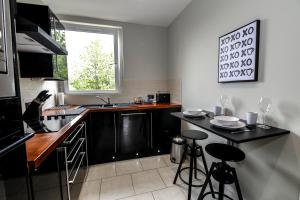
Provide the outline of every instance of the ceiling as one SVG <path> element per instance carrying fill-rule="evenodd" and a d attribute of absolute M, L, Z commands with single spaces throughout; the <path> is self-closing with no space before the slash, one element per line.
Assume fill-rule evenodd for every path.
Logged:
<path fill-rule="evenodd" d="M 50 6 L 53 11 L 57 14 L 71 15 L 89 17 L 118 21 L 134 23 L 148 25 L 168 27 L 171 23 L 192 0 L 41 0 L 46 4 Z"/>

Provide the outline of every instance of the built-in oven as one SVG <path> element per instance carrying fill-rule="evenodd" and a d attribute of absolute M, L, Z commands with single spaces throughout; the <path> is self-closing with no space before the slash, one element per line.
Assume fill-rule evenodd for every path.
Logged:
<path fill-rule="evenodd" d="M 66 139 L 59 148 L 57 148 L 58 169 L 60 186 L 61 192 L 61 199 L 65 200 L 78 199 L 80 193 L 80 189 L 85 180 L 88 170 L 87 144 L 86 129 L 86 122 L 81 122 L 75 129 Z"/>

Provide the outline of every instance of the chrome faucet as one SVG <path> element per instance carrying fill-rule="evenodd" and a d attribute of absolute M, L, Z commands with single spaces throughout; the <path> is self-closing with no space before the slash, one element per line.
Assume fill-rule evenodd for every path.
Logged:
<path fill-rule="evenodd" d="M 102 101 L 106 104 L 111 104 L 110 99 L 111 98 L 107 97 L 107 100 L 106 100 L 100 96 L 97 96 L 95 97 Z"/>

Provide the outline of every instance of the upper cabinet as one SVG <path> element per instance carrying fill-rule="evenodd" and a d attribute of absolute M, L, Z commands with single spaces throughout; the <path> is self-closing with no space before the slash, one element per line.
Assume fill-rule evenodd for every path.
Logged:
<path fill-rule="evenodd" d="M 67 53 L 66 49 L 57 41 L 57 34 L 63 27 L 57 18 L 49 8 L 48 6 L 29 4 L 21 3 L 17 3 L 17 16 L 16 21 L 17 43 L 18 51 L 23 52 L 29 52 L 42 53 L 55 54 L 66 55 Z M 56 31 L 56 26 L 60 30 Z"/>
<path fill-rule="evenodd" d="M 67 66 L 65 34 L 65 28 L 53 12 L 47 6 L 21 3 L 17 3 L 17 15 L 16 19 L 17 23 L 17 46 L 19 54 L 20 73 L 22 78 L 45 78 L 55 80 L 67 80 Z"/>

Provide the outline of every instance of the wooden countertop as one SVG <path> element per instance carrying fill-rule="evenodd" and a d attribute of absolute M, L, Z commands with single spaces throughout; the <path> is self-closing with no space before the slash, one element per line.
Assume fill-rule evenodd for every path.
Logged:
<path fill-rule="evenodd" d="M 158 109 L 177 108 L 182 106 L 178 104 L 145 104 L 143 105 L 131 105 L 127 107 L 100 108 L 86 109 L 69 123 L 57 132 L 49 133 L 41 133 L 35 134 L 33 138 L 32 138 L 26 142 L 27 158 L 29 169 L 32 170 L 38 169 L 38 168 L 47 158 L 66 138 L 87 115 L 92 112 L 106 112 L 119 111 L 142 110 L 153 110 Z M 42 114 L 46 116 L 51 116 L 56 114 L 61 115 L 65 109 L 48 109 Z M 71 107 L 66 109 L 73 109 L 80 108 L 77 106 L 69 106 Z"/>

